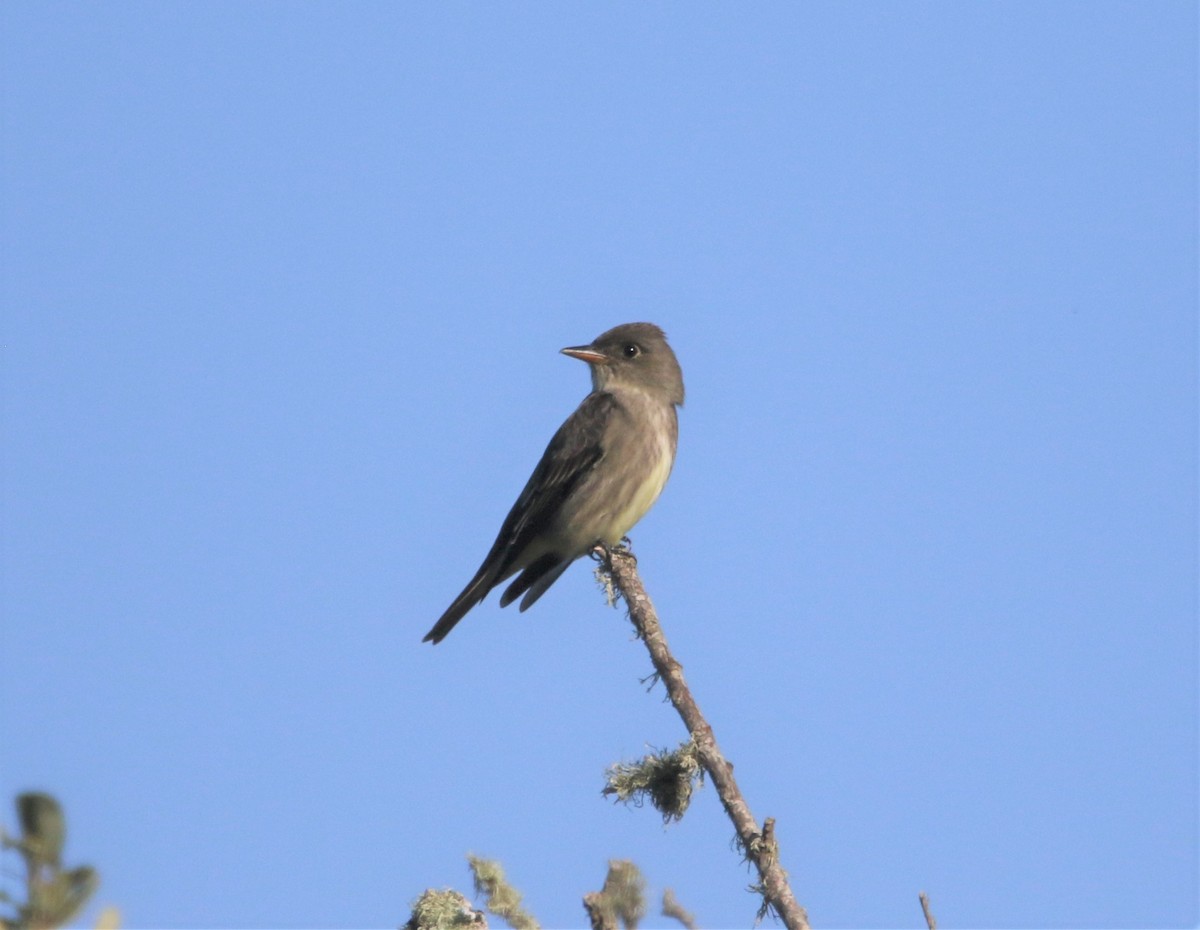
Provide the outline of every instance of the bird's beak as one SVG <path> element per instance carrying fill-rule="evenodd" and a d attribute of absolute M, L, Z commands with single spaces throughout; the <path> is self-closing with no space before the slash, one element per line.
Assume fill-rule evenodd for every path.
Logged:
<path fill-rule="evenodd" d="M 562 354 L 585 361 L 591 365 L 607 363 L 607 356 L 595 350 L 589 346 L 566 347 L 560 350 Z"/>

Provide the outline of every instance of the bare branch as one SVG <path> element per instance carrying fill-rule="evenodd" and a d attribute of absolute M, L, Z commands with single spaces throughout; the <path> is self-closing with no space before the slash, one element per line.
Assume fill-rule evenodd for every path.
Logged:
<path fill-rule="evenodd" d="M 683 908 L 671 888 L 666 888 L 663 893 L 662 914 L 678 921 L 688 930 L 699 930 L 693 913 Z"/>
<path fill-rule="evenodd" d="M 618 930 L 615 916 L 606 908 L 602 892 L 591 892 L 583 896 L 584 907 L 587 912 L 592 930 Z"/>
<path fill-rule="evenodd" d="M 634 862 L 627 860 L 611 860 L 602 890 L 585 895 L 583 899 L 593 930 L 616 930 L 619 922 L 627 930 L 635 930 L 645 914 L 645 878 Z"/>
<path fill-rule="evenodd" d="M 937 930 L 937 925 L 936 920 L 931 910 L 929 896 L 922 890 L 919 894 L 919 899 L 921 904 L 928 930 Z"/>
<path fill-rule="evenodd" d="M 719 750 L 711 727 L 703 716 L 685 681 L 682 667 L 670 652 L 654 607 L 642 584 L 636 568 L 636 559 L 624 548 L 599 546 L 596 551 L 603 569 L 611 575 L 616 588 L 626 601 L 630 617 L 649 652 L 656 673 L 665 685 L 669 698 L 688 729 L 703 767 L 707 772 L 737 833 L 738 845 L 759 873 L 759 883 L 754 887 L 764 895 L 764 911 L 774 910 L 789 930 L 809 930 L 807 916 L 790 889 L 786 873 L 779 862 L 778 846 L 774 838 L 774 821 L 769 819 L 761 831 L 733 776 L 733 767 Z"/>

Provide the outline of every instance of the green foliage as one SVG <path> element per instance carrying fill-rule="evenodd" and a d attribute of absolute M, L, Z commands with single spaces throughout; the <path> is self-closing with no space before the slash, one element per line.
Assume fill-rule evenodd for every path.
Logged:
<path fill-rule="evenodd" d="M 19 838 L 13 838 L 0 831 L 0 847 L 18 850 L 24 860 L 26 869 L 26 900 L 21 903 L 4 894 L 3 901 L 14 906 L 12 912 L 0 918 L 0 930 L 47 930 L 64 925 L 81 910 L 98 887 L 99 875 L 90 865 L 63 870 L 61 860 L 66 838 L 65 818 L 60 803 L 50 795 L 39 792 L 29 792 L 18 795 L 15 804 L 22 833 Z"/>
<path fill-rule="evenodd" d="M 29 792 L 17 796 L 16 805 L 23 835 L 21 841 L 26 855 L 39 866 L 56 867 L 60 865 L 62 850 L 65 844 L 66 831 L 65 818 L 60 804 L 50 795 L 39 792 Z"/>

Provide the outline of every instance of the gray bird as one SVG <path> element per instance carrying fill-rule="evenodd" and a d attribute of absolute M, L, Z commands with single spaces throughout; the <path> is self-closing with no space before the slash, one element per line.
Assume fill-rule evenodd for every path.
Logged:
<path fill-rule="evenodd" d="M 526 485 L 504 521 L 494 544 L 473 578 L 423 639 L 438 644 L 473 606 L 481 602 L 492 589 L 519 572 L 500 598 L 502 608 L 521 596 L 520 611 L 528 609 L 577 558 L 590 552 L 597 543 L 616 545 L 653 505 L 666 483 L 674 463 L 678 432 L 676 407 L 685 401 L 681 370 L 661 328 L 651 323 L 627 323 L 608 330 L 588 345 L 561 349 L 563 353 L 589 363 L 594 389 L 556 432 Z"/>

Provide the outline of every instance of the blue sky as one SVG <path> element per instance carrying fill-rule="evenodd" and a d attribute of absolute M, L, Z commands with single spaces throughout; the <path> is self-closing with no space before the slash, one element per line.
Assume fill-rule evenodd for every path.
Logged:
<path fill-rule="evenodd" d="M 1193 3 L 881 3 L 877 4 L 6 4 L 0 7 L 3 417 L 3 625 L 0 634 L 0 805 L 29 787 L 56 793 L 70 817 L 69 860 L 94 864 L 128 927 L 397 926 L 424 887 L 468 887 L 467 852 L 500 858 L 545 926 L 582 926 L 581 895 L 600 886 L 608 858 L 634 858 L 656 894 L 669 885 L 706 927 L 749 926 L 756 906 L 711 786 L 677 826 L 601 798 L 603 769 L 686 735 L 659 693 L 645 693 L 648 658 L 578 564 L 526 615 L 483 603 L 436 649 L 419 640 L 475 569 L 548 438 L 588 390 L 585 367 L 556 353 L 622 321 L 650 319 L 668 331 L 688 383 L 676 470 L 659 504 L 631 535 L 667 633 L 757 816 L 775 816 L 783 861 L 815 927 L 921 927 L 920 889 L 945 927 L 1188 927 L 1197 923 L 1197 22 Z"/>

